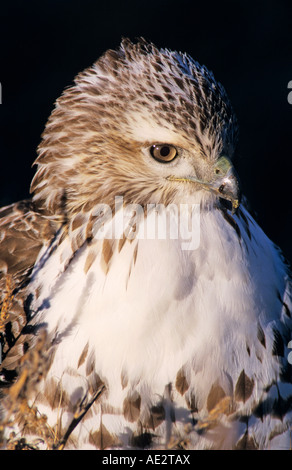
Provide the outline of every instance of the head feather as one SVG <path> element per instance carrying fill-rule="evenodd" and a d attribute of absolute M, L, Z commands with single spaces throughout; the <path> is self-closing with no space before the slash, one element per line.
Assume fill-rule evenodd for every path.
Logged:
<path fill-rule="evenodd" d="M 158 48 L 142 40 L 135 44 L 125 39 L 117 51 L 109 50 L 95 63 L 76 77 L 74 85 L 66 89 L 58 100 L 45 128 L 38 150 L 39 155 L 36 161 L 38 168 L 31 186 L 35 202 L 49 214 L 67 216 L 81 210 L 88 211 L 97 203 L 112 203 L 115 195 L 124 196 L 125 201 L 143 204 L 153 201 L 170 202 L 174 189 L 164 185 L 140 156 L 142 146 L 166 139 L 186 148 L 196 147 L 202 158 L 215 161 L 222 151 L 231 158 L 236 141 L 237 127 L 236 120 L 224 88 L 215 81 L 213 74 L 193 60 L 189 55 Z"/>

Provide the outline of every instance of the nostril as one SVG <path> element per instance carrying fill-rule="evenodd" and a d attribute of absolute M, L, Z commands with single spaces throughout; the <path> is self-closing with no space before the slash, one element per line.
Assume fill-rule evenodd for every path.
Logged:
<path fill-rule="evenodd" d="M 218 188 L 220 189 L 218 189 L 220 193 L 223 193 L 225 186 L 225 184 L 223 184 Z"/>

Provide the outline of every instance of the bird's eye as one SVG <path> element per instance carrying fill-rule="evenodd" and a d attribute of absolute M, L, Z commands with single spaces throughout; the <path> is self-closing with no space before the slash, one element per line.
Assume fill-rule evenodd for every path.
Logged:
<path fill-rule="evenodd" d="M 178 153 L 176 148 L 172 145 L 166 144 L 159 144 L 155 145 L 150 146 L 150 152 L 152 157 L 156 160 L 162 163 L 165 163 L 170 162 L 175 159 Z"/>

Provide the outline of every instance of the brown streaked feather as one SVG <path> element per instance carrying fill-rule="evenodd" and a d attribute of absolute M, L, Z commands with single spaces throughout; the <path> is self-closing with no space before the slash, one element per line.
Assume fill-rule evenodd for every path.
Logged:
<path fill-rule="evenodd" d="M 101 267 L 106 275 L 109 269 L 109 264 L 113 254 L 113 245 L 114 241 L 109 239 L 104 239 L 102 248 L 101 263 Z"/>
<path fill-rule="evenodd" d="M 29 336 L 25 337 L 21 337 L 21 332 L 25 326 L 27 321 L 25 310 L 25 304 L 26 300 L 25 287 L 40 250 L 44 244 L 49 243 L 58 229 L 58 223 L 51 220 L 44 216 L 38 211 L 33 202 L 26 200 L 0 209 L 0 310 L 2 314 L 1 319 L 5 318 L 5 325 L 2 325 L 2 331 L 1 338 L 3 350 L 3 361 L 0 368 L 9 370 L 13 369 L 17 366 L 19 358 L 24 354 L 27 348 L 26 344 L 29 342 Z M 13 287 L 13 291 L 10 296 L 10 303 L 7 297 L 7 280 Z M 9 310 L 7 311 L 7 302 L 9 302 Z"/>
<path fill-rule="evenodd" d="M 88 377 L 89 389 L 89 391 L 93 394 L 101 387 L 104 385 L 104 384 L 100 377 L 96 372 L 92 372 Z"/>
<path fill-rule="evenodd" d="M 134 393 L 126 398 L 123 403 L 123 413 L 126 420 L 130 422 L 136 422 L 140 415 L 141 397 L 138 392 L 134 392 Z"/>
<path fill-rule="evenodd" d="M 128 384 L 128 376 L 126 372 L 122 371 L 121 376 L 121 383 L 123 390 Z"/>
<path fill-rule="evenodd" d="M 201 433 L 205 432 L 209 430 L 217 430 L 213 437 L 216 441 L 216 433 L 219 433 L 222 438 L 226 430 L 225 426 L 220 422 L 222 415 L 226 415 L 227 416 L 233 413 L 235 410 L 232 397 L 228 396 L 225 396 L 219 400 L 214 407 L 210 410 L 208 415 L 204 418 L 197 421 L 195 428 Z M 217 448 L 217 443 L 215 448 Z M 220 448 L 219 444 L 218 448 Z"/>
<path fill-rule="evenodd" d="M 159 404 L 151 407 L 149 411 L 149 415 L 143 424 L 148 430 L 149 428 L 155 430 L 155 428 L 159 426 L 165 419 L 165 410 L 163 404 Z"/>
<path fill-rule="evenodd" d="M 86 216 L 82 213 L 77 213 L 73 218 L 71 222 L 71 230 L 74 231 L 84 225 L 87 221 L 87 220 Z"/>
<path fill-rule="evenodd" d="M 176 378 L 175 386 L 178 392 L 182 395 L 188 390 L 189 386 L 189 384 L 185 375 L 183 368 L 181 368 L 178 372 Z"/>
<path fill-rule="evenodd" d="M 117 446 L 121 445 L 121 444 L 117 437 L 109 432 L 103 424 L 102 423 L 99 430 L 94 432 L 90 432 L 89 439 L 89 443 L 96 447 L 98 449 L 103 450 L 110 447 Z"/>
<path fill-rule="evenodd" d="M 237 443 L 235 447 L 235 450 L 258 450 L 258 445 L 257 445 L 252 437 L 248 435 L 248 431 L 246 431 L 246 432 L 242 437 Z"/>
<path fill-rule="evenodd" d="M 266 347 L 266 341 L 264 332 L 260 324 L 258 324 L 257 337 L 260 342 L 264 347 L 265 349 Z"/>
<path fill-rule="evenodd" d="M 87 342 L 79 358 L 77 368 L 79 368 L 84 362 L 88 353 L 89 345 L 89 343 Z"/>
<path fill-rule="evenodd" d="M 95 246 L 95 249 L 90 249 L 85 261 L 84 268 L 83 268 L 85 273 L 86 275 L 95 260 L 97 256 L 98 252 Z"/>
<path fill-rule="evenodd" d="M 124 233 L 123 232 L 123 237 L 120 238 L 118 244 L 118 252 L 120 252 L 124 245 L 127 239 Z"/>
<path fill-rule="evenodd" d="M 46 380 L 43 394 L 45 399 L 52 409 L 57 409 L 55 408 L 62 407 L 67 408 L 70 404 L 70 399 L 66 391 L 62 387 L 61 382 L 57 382 L 57 380 L 53 378 L 49 378 L 51 379 Z M 41 399 L 38 397 L 38 401 Z"/>
<path fill-rule="evenodd" d="M 2 275 L 9 274 L 13 277 L 17 284 L 27 273 L 31 269 L 35 262 L 41 247 L 53 237 L 58 227 L 56 223 L 42 215 L 31 201 L 21 201 L 21 202 L 13 204 L 0 210 L 0 263 Z"/>
<path fill-rule="evenodd" d="M 239 401 L 243 401 L 245 403 L 251 395 L 253 391 L 254 385 L 254 380 L 248 377 L 243 369 L 237 381 L 235 388 L 235 399 Z"/>
<path fill-rule="evenodd" d="M 133 259 L 134 265 L 136 264 L 138 249 L 138 244 L 139 246 L 138 242 L 135 247 L 133 255 Z"/>
<path fill-rule="evenodd" d="M 220 385 L 216 384 L 213 384 L 209 392 L 207 400 L 207 409 L 209 412 L 216 407 L 216 406 L 226 395 L 225 391 L 223 389 Z"/>

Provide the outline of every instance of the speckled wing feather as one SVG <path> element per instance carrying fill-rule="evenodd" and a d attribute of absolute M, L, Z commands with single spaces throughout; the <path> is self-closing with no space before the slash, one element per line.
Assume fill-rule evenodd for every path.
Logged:
<path fill-rule="evenodd" d="M 55 224 L 35 210 L 34 204 L 30 201 L 22 201 L 5 207 L 0 210 L 0 300 L 1 314 L 0 325 L 2 362 L 1 366 L 2 370 L 12 370 L 17 364 L 18 358 L 23 355 L 23 348 L 24 342 L 20 340 L 21 333 L 27 321 L 25 305 L 25 290 L 30 274 L 40 250 L 45 243 L 52 238 L 55 228 Z"/>

